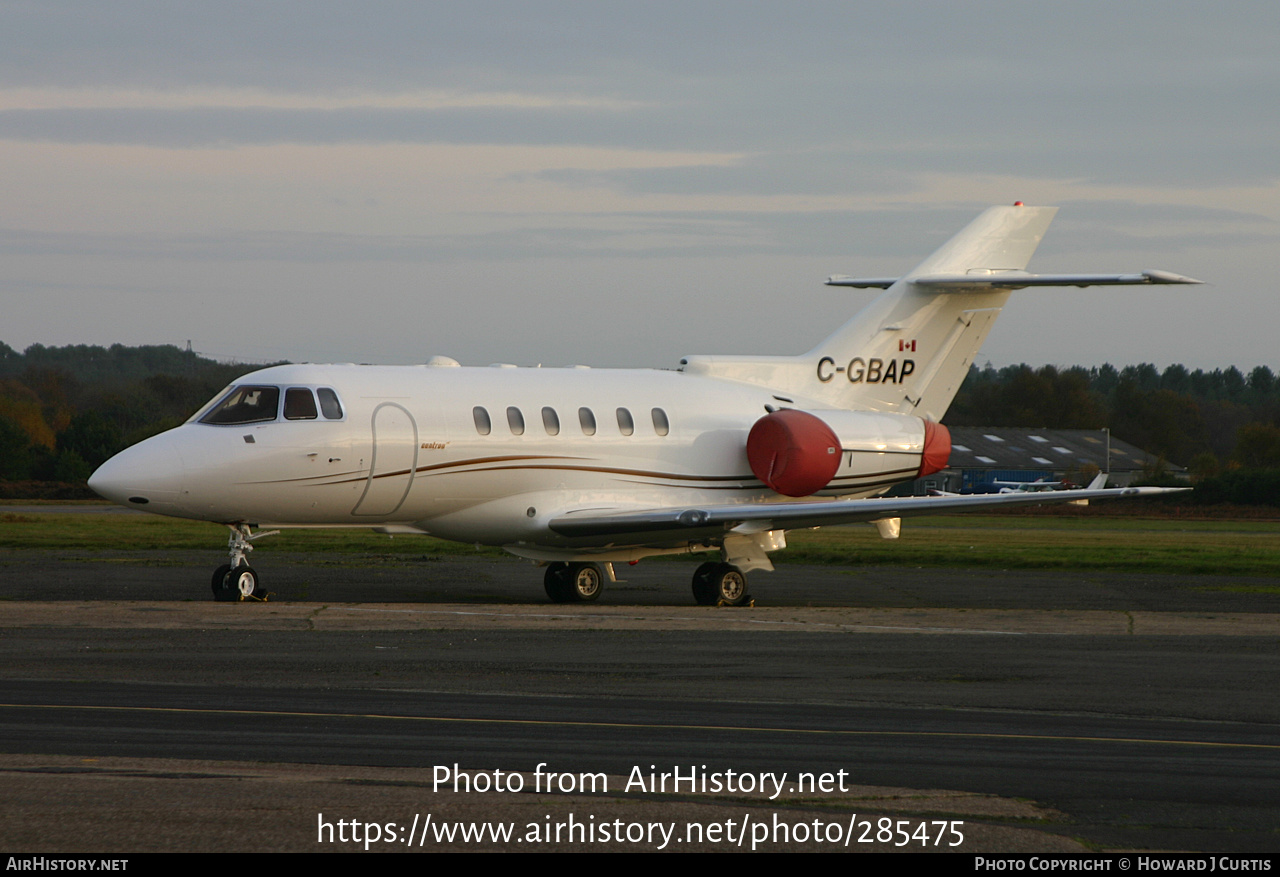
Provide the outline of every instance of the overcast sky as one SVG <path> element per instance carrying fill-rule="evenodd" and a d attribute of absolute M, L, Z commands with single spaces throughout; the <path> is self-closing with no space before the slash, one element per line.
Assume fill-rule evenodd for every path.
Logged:
<path fill-rule="evenodd" d="M 1280 5 L 1261 2 L 681 3 L 167 2 L 0 2 L 0 340 L 10 344 L 186 344 L 219 358 L 418 363 L 439 352 L 471 364 L 671 366 L 685 353 L 800 353 L 867 302 L 873 293 L 823 287 L 827 274 L 888 275 L 908 270 L 988 204 L 1018 201 L 1062 207 L 1030 270 L 1105 271 L 1162 268 L 1209 281 L 1206 287 L 1017 291 L 978 359 L 994 363 L 1264 365 L 1280 370 L 1280 245 Z"/>

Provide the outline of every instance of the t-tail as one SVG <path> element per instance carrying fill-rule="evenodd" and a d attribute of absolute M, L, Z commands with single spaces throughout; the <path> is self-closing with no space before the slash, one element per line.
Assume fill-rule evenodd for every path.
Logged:
<path fill-rule="evenodd" d="M 934 421 L 941 420 L 1012 290 L 1030 286 L 1074 286 L 1200 282 L 1166 272 L 1152 271 L 1124 274 L 1029 274 L 1024 270 L 1058 209 L 1017 205 L 991 207 L 910 272 L 898 278 L 831 277 L 826 283 L 836 287 L 883 288 L 884 292 L 809 353 L 793 357 L 691 356 L 682 361 L 684 370 L 766 385 L 814 399 L 835 408 L 909 413 Z"/>
<path fill-rule="evenodd" d="M 920 279 L 940 275 L 987 277 L 995 273 L 1025 270 L 1058 208 L 990 207 L 912 271 L 891 283 L 885 292 L 808 355 L 817 361 L 814 373 L 823 386 L 817 395 L 838 407 L 914 413 L 929 420 L 941 420 L 1011 292 L 1006 288 L 942 289 L 917 283 Z M 830 285 L 847 285 L 850 279 L 831 278 Z"/>

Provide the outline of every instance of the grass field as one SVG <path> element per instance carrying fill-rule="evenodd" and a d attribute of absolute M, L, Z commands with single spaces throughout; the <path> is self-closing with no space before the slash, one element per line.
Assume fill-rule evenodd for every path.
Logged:
<path fill-rule="evenodd" d="M 1243 520 L 1175 520 L 1150 518 L 958 515 L 907 519 L 899 540 L 882 540 L 870 525 L 790 532 L 786 562 L 1010 569 L 1089 569 L 1143 572 L 1270 575 L 1280 570 L 1280 522 Z M 225 546 L 226 530 L 218 525 L 141 515 L 0 512 L 0 552 L 39 550 L 101 551 L 218 550 Z M 351 555 L 460 556 L 498 556 L 502 551 L 414 536 L 389 537 L 366 530 L 287 530 L 261 543 L 271 552 L 326 552 Z"/>
<path fill-rule="evenodd" d="M 923 518 L 903 521 L 902 537 L 897 541 L 881 540 L 872 528 L 837 528 L 789 534 L 792 561 L 863 564 L 1014 569 L 1094 569 L 1115 571 L 1268 575 L 1280 570 L 1280 522 L 1182 521 L 1152 519 L 967 516 Z"/>

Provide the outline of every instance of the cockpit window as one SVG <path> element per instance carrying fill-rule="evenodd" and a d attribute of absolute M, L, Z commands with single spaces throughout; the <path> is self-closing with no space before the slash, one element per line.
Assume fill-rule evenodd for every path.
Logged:
<path fill-rule="evenodd" d="M 316 390 L 319 399 L 321 411 L 325 419 L 335 420 L 339 420 L 343 418 L 343 409 L 336 393 L 332 388 L 322 387 Z"/>
<path fill-rule="evenodd" d="M 272 421 L 276 419 L 279 402 L 280 391 L 276 386 L 236 386 L 199 421 L 208 424 L 241 424 Z"/>
<path fill-rule="evenodd" d="M 284 416 L 286 420 L 305 420 L 316 419 L 318 415 L 315 399 L 310 389 L 293 387 L 285 391 Z"/>

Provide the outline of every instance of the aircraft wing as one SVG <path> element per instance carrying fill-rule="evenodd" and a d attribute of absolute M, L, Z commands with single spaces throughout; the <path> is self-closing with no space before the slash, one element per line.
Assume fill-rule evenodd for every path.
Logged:
<path fill-rule="evenodd" d="M 1089 489 L 1049 492 L 965 496 L 952 494 L 940 496 L 776 502 L 674 507 L 632 511 L 601 509 L 584 509 L 560 515 L 549 522 L 551 531 L 566 537 L 593 537 L 628 534 L 688 532 L 690 536 L 729 531 L 747 524 L 752 531 L 771 529 L 785 530 L 873 521 L 880 519 L 952 513 L 1017 505 L 1030 505 L 1072 502 L 1081 500 L 1149 496 L 1186 491 L 1192 488 L 1129 487 L 1113 489 Z"/>
<path fill-rule="evenodd" d="M 1199 284 L 1203 281 L 1164 271 L 1150 270 L 1136 273 L 1108 274 L 1033 274 L 1017 271 L 964 274 L 923 275 L 909 278 L 911 284 L 943 292 L 982 289 L 1017 289 L 1031 287 L 1079 287 L 1117 285 Z M 831 276 L 825 285 L 861 288 L 886 288 L 897 280 L 893 278 L 856 278 L 844 276 Z"/>

